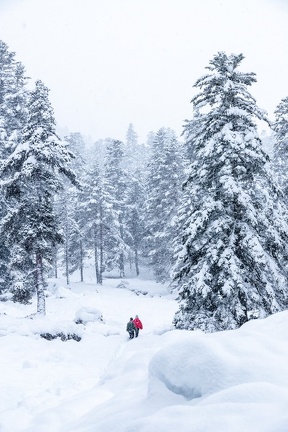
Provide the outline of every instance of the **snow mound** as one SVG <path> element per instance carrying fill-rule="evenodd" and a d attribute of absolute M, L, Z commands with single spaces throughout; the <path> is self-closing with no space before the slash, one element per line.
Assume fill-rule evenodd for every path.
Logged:
<path fill-rule="evenodd" d="M 59 337 L 63 340 L 73 339 L 77 340 L 81 340 L 84 331 L 78 325 L 73 322 L 62 320 L 52 320 L 45 316 L 44 317 L 35 315 L 30 317 L 22 318 L 13 317 L 6 315 L 0 315 L 0 336 L 6 336 L 13 333 L 23 336 L 31 336 L 35 335 L 44 337 L 49 340 Z"/>
<path fill-rule="evenodd" d="M 85 325 L 90 322 L 96 322 L 98 321 L 103 322 L 103 315 L 101 311 L 97 309 L 88 307 L 81 307 L 76 313 L 75 320 L 74 320 L 76 324 L 83 324 Z"/>
<path fill-rule="evenodd" d="M 68 298 L 74 295 L 70 288 L 68 288 L 60 284 L 60 282 L 56 279 L 51 279 L 45 291 L 46 297 L 54 296 L 56 298 L 60 299 L 64 298 Z"/>
<path fill-rule="evenodd" d="M 162 392 L 164 387 L 175 394 L 180 395 L 187 400 L 214 395 L 226 389 L 232 389 L 245 384 L 259 382 L 288 387 L 288 365 L 284 354 L 279 356 L 279 342 L 288 346 L 288 312 L 282 312 L 287 315 L 285 332 L 279 334 L 278 331 L 273 332 L 273 321 L 284 323 L 283 316 L 281 320 L 278 314 L 267 319 L 254 321 L 248 323 L 238 330 L 217 333 L 213 335 L 199 332 L 185 332 L 185 338 L 178 342 L 174 342 L 158 351 L 152 358 L 149 365 L 149 397 L 158 396 Z M 271 349 L 274 345 L 275 349 Z"/>

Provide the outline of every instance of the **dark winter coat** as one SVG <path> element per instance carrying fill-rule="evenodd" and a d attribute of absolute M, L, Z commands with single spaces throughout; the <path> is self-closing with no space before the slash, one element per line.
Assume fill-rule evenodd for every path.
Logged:
<path fill-rule="evenodd" d="M 136 328 L 133 321 L 129 321 L 127 324 L 126 331 L 130 333 L 130 332 L 134 332 L 136 329 Z"/>

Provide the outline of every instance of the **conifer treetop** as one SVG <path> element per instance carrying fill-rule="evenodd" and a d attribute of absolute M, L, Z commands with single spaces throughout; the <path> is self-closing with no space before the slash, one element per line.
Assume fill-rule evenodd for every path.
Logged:
<path fill-rule="evenodd" d="M 255 98 L 250 93 L 246 87 L 257 81 L 255 73 L 247 73 L 241 72 L 237 69 L 244 58 L 243 54 L 235 55 L 234 53 L 228 56 L 225 52 L 220 52 L 209 62 L 209 66 L 206 67 L 210 72 L 197 80 L 194 86 L 200 90 L 191 100 L 195 112 L 208 112 L 205 124 L 200 130 L 200 134 L 203 134 L 203 130 L 206 129 L 203 139 L 205 140 L 217 131 L 221 131 L 225 124 L 230 124 L 234 130 L 246 130 L 248 123 L 251 128 L 256 127 L 255 120 L 257 119 L 269 122 L 265 111 L 257 107 Z M 203 117 L 201 120 L 203 125 Z"/>

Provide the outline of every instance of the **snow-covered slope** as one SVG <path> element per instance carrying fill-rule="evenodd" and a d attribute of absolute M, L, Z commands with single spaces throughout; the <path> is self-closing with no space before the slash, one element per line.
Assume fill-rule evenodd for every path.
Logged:
<path fill-rule="evenodd" d="M 0 432 L 7 432 L 169 432 L 288 432 L 288 311 L 277 314 L 265 320 L 250 321 L 239 330 L 212 334 L 174 330 L 171 323 L 178 304 L 164 286 L 148 280 L 132 279 L 122 281 L 116 279 L 106 279 L 103 286 L 73 282 L 69 289 L 59 280 L 50 280 L 47 301 L 47 318 L 23 318 L 36 311 L 35 302 L 28 306 L 22 306 L 9 301 L 0 303 L 0 371 Z M 144 326 L 138 339 L 129 340 L 125 329 L 129 318 L 138 314 Z M 82 341 L 54 339 L 50 341 L 39 336 L 46 333 L 68 335 L 77 335 Z M 81 318 L 84 324 L 74 323 Z"/>

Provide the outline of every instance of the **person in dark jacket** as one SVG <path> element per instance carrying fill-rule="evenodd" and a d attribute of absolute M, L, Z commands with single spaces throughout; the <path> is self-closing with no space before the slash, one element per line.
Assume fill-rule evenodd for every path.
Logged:
<path fill-rule="evenodd" d="M 132 339 L 134 338 L 134 335 L 136 331 L 136 329 L 135 325 L 133 321 L 133 320 L 132 316 L 127 324 L 126 330 L 129 334 L 129 338 Z"/>
<path fill-rule="evenodd" d="M 139 331 L 141 329 L 143 329 L 143 326 L 141 321 L 138 316 L 139 315 L 136 315 L 133 321 L 134 324 L 136 329 L 135 334 L 136 337 L 138 337 Z"/>

